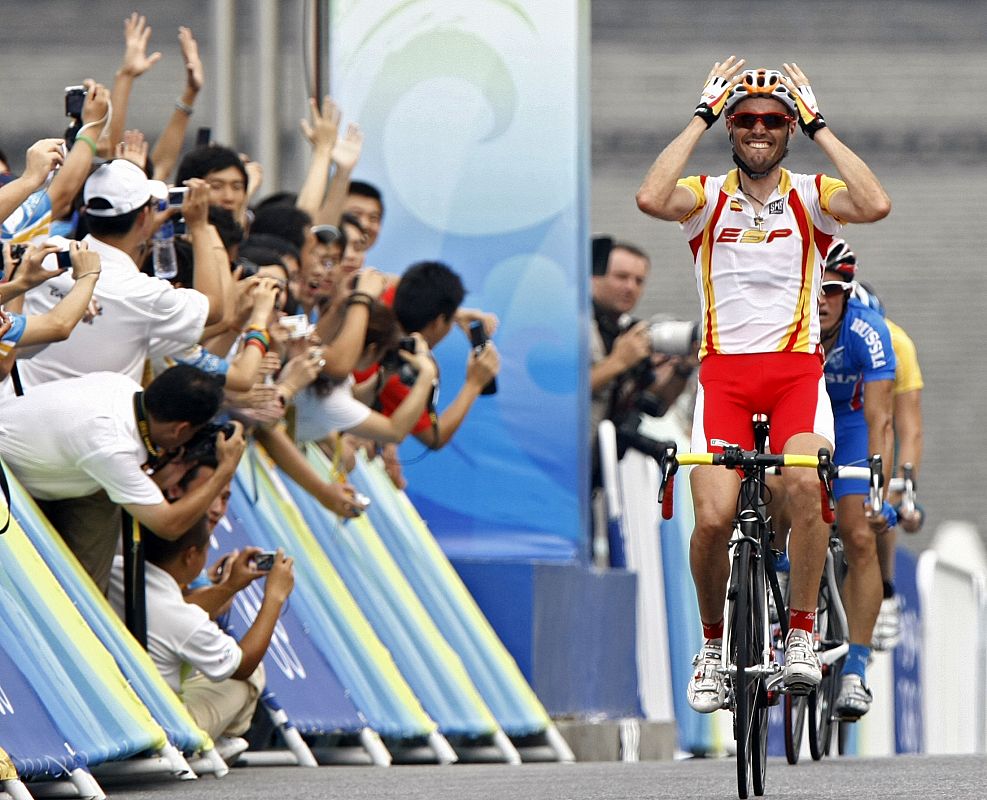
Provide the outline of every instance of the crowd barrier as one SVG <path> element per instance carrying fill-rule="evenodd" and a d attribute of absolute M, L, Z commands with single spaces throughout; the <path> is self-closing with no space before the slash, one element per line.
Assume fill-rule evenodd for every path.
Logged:
<path fill-rule="evenodd" d="M 290 602 L 309 628 L 313 642 L 332 667 L 355 705 L 378 734 L 395 742 L 429 740 L 441 761 L 454 762 L 455 755 L 432 719 L 428 716 L 333 565 L 318 544 L 284 486 L 274 474 L 263 456 L 251 448 L 247 458 L 242 460 L 233 484 L 231 507 L 244 518 L 255 515 L 258 524 L 252 531 L 258 538 L 256 545 L 270 550 L 280 546 L 295 558 L 295 586 Z"/>
<path fill-rule="evenodd" d="M 563 760 L 571 759 L 546 710 L 524 678 L 516 663 L 501 641 L 405 494 L 394 487 L 379 460 L 369 461 L 361 456 L 350 479 L 363 493 L 375 498 L 367 513 L 376 531 L 441 632 L 462 660 L 469 675 L 505 733 L 515 739 L 544 735 Z M 309 457 L 317 467 L 327 471 L 330 465 L 320 450 L 309 446 Z"/>
<path fill-rule="evenodd" d="M 252 544 L 267 548 L 281 547 L 296 557 L 296 587 L 274 635 L 266 660 L 269 687 L 262 700 L 284 733 L 339 734 L 359 740 L 373 763 L 390 764 L 391 756 L 380 737 L 409 752 L 425 749 L 442 764 L 459 758 L 441 731 L 457 736 L 460 749 L 485 741 L 507 762 L 521 761 L 511 738 L 545 737 L 560 761 L 573 757 L 543 708 L 403 493 L 396 491 L 378 465 L 361 462 L 356 479 L 372 500 L 373 515 L 342 524 L 303 494 L 292 490 L 258 451 L 252 450 L 235 477 L 229 515 L 215 532 L 224 549 Z M 102 795 L 92 775 L 163 771 L 188 778 L 207 768 L 220 775 L 227 770 L 177 698 L 16 479 L 12 483 L 12 526 L 0 540 L 0 599 L 5 609 L 0 628 L 5 645 L 0 660 L 0 777 L 4 790 L 15 797 L 29 797 L 19 780 L 70 778 L 84 794 Z M 254 586 L 237 598 L 228 619 L 232 633 L 243 635 L 262 601 L 261 588 Z M 298 735 L 289 763 L 314 764 L 311 753 Z M 428 698 L 442 729 L 424 708 L 419 696 Z M 197 753 L 207 756 L 190 762 L 185 759 Z"/>

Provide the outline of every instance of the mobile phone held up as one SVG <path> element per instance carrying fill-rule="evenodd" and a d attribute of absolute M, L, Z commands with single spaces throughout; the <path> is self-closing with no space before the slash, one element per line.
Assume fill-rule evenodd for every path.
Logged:
<path fill-rule="evenodd" d="M 470 338 L 472 347 L 475 354 L 479 355 L 487 345 L 488 338 L 484 329 L 482 322 L 478 320 L 473 320 L 469 325 Z M 484 395 L 492 395 L 497 393 L 497 387 L 496 378 L 492 378 L 480 393 Z"/>

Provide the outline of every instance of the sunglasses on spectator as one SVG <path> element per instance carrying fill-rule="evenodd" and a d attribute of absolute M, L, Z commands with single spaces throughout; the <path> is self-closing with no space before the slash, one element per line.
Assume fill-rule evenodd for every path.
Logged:
<path fill-rule="evenodd" d="M 732 122 L 735 127 L 746 129 L 753 129 L 759 120 L 767 130 L 774 130 L 782 128 L 789 124 L 794 118 L 788 115 L 778 112 L 755 113 L 745 112 L 730 115 L 728 119 Z"/>
<path fill-rule="evenodd" d="M 852 288 L 851 284 L 841 281 L 823 281 L 820 288 L 822 294 L 828 297 L 834 297 L 846 292 L 849 292 Z"/>

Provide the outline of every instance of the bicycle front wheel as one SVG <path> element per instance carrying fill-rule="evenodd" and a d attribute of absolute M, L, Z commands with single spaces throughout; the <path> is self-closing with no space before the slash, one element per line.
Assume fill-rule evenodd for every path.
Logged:
<path fill-rule="evenodd" d="M 742 542 L 736 546 L 731 591 L 733 595 L 730 646 L 731 662 L 734 667 L 734 730 L 737 747 L 737 767 L 738 793 L 741 800 L 748 798 L 752 787 L 755 795 L 763 795 L 767 736 L 767 700 L 763 677 L 758 670 L 762 661 L 764 617 L 766 611 L 764 603 L 763 577 L 758 568 L 751 545 L 747 542 Z"/>

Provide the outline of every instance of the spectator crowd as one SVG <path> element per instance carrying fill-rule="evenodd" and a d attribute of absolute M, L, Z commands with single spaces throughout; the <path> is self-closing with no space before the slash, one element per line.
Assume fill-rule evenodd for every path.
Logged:
<path fill-rule="evenodd" d="M 279 550 L 265 562 L 258 547 L 229 553 L 206 569 L 210 533 L 224 513 L 234 473 L 251 439 L 318 502 L 343 519 L 363 513 L 363 499 L 344 478 L 359 448 L 382 457 L 396 486 L 405 486 L 396 447 L 411 434 L 432 450 L 446 446 L 500 366 L 493 343 L 470 350 L 462 389 L 441 409 L 436 406 L 439 375 L 431 350 L 457 326 L 468 333 L 471 322 L 492 336 L 498 324 L 495 316 L 462 306 L 467 291 L 453 268 L 436 260 L 410 264 L 399 278 L 366 263 L 382 230 L 385 202 L 375 186 L 355 179 L 364 135 L 355 123 L 341 131 L 341 110 L 329 97 L 313 100 L 300 132 L 311 147 L 307 174 L 297 192 L 265 192 L 262 166 L 229 142 L 185 146 L 191 116 L 206 77 L 192 31 L 178 30 L 186 77 L 166 128 L 156 137 L 131 125 L 127 112 L 141 79 L 161 57 L 150 51 L 151 27 L 136 12 L 123 23 L 123 58 L 110 87 L 91 79 L 66 91 L 67 132 L 31 145 L 19 175 L 12 174 L 8 155 L 0 152 L 3 275 L 0 284 L 0 391 L 5 395 L 0 424 L 0 456 L 123 617 L 122 521 L 130 516 L 145 528 L 148 653 L 200 726 L 235 754 L 264 683 L 261 661 L 293 584 L 292 557 Z M 264 577 L 264 600 L 251 629 L 237 642 L 216 623 L 236 592 Z M 339 464 L 339 481 L 326 481 L 310 464 L 299 445 L 313 441 Z"/>

